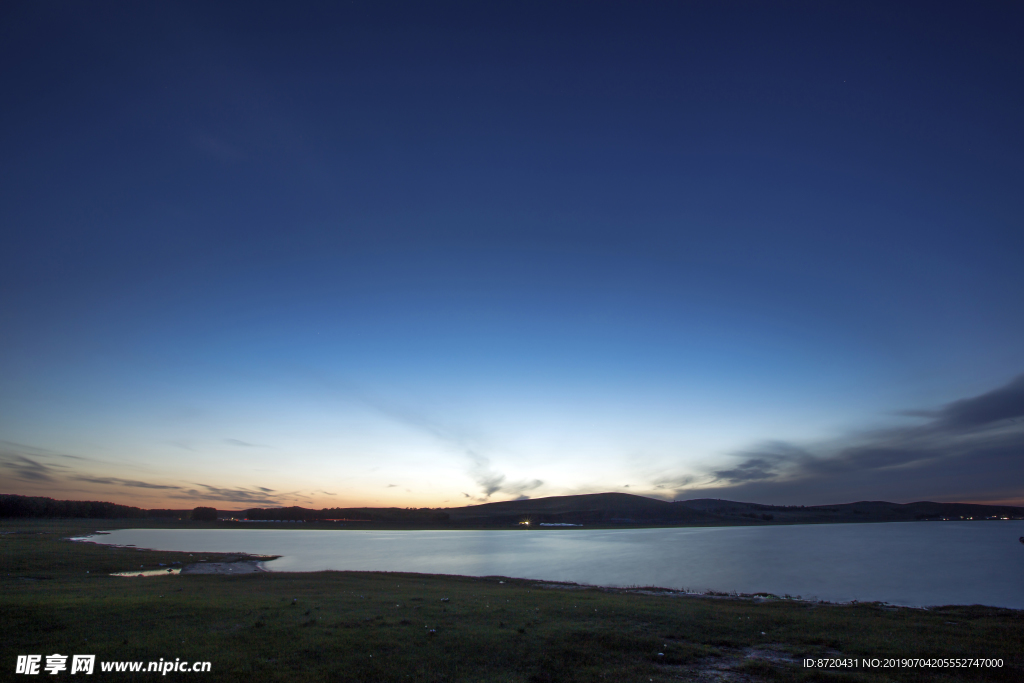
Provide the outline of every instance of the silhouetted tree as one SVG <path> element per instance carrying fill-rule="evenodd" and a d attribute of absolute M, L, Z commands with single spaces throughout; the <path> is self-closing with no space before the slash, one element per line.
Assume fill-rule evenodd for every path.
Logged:
<path fill-rule="evenodd" d="M 217 521 L 217 512 L 215 508 L 207 507 L 197 507 L 192 511 L 191 518 L 194 521 Z"/>
<path fill-rule="evenodd" d="M 43 497 L 30 497 L 11 494 L 0 494 L 0 517 L 54 518 L 136 518 L 145 516 L 146 512 L 139 508 L 98 501 L 61 501 Z"/>

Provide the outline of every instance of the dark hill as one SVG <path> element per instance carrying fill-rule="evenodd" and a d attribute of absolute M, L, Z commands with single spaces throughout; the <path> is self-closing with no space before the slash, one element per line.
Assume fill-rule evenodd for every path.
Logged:
<path fill-rule="evenodd" d="M 926 501 L 902 504 L 879 501 L 864 501 L 842 504 L 814 506 L 777 506 L 716 499 L 694 499 L 674 503 L 724 520 L 733 519 L 756 519 L 778 523 L 826 523 L 892 521 L 994 519 L 999 518 L 1024 519 L 1024 508 L 1011 506 L 956 503 L 939 503 Z"/>
<path fill-rule="evenodd" d="M 584 524 L 607 523 L 698 523 L 711 521 L 712 517 L 702 512 L 660 500 L 622 493 L 602 493 L 571 496 L 561 496 L 481 504 L 448 510 L 451 520 L 461 522 L 477 522 L 491 524 L 515 523 L 529 518 L 532 523 L 571 523 Z"/>
<path fill-rule="evenodd" d="M 903 504 L 876 501 L 814 506 L 780 506 L 715 499 L 699 499 L 673 502 L 623 493 L 601 493 L 496 502 L 450 509 L 408 508 L 335 508 L 314 510 L 298 507 L 219 511 L 221 518 L 246 518 L 250 520 L 355 521 L 435 528 L 439 526 L 500 527 L 515 525 L 528 520 L 533 524 L 560 523 L 595 525 L 635 524 L 640 525 L 743 525 L 954 520 L 1024 519 L 1024 507 L 954 503 L 918 502 Z M 146 510 L 107 502 L 89 501 L 60 501 L 47 498 L 0 494 L 0 518 L 36 517 L 135 518 L 167 518 L 190 519 L 191 510 Z"/>

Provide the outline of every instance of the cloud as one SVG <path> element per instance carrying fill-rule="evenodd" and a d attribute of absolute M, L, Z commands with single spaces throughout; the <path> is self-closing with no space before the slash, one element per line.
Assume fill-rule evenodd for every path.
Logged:
<path fill-rule="evenodd" d="M 964 431 L 986 427 L 1002 422 L 1024 417 L 1024 375 L 1020 375 L 1004 386 L 976 397 L 960 400 L 948 404 L 935 414 L 935 420 L 931 427 L 938 430 L 951 431 Z"/>
<path fill-rule="evenodd" d="M 26 451 L 39 455 L 54 455 L 53 451 L 28 445 L 4 440 L 0 440 L 0 447 L 9 452 Z"/>
<path fill-rule="evenodd" d="M 666 489 L 683 489 L 701 480 L 700 478 L 691 474 L 685 474 L 681 475 L 663 475 L 654 480 L 654 488 L 659 490 Z"/>
<path fill-rule="evenodd" d="M 199 489 L 187 489 L 182 486 L 159 484 L 116 477 L 97 476 L 77 471 L 70 465 L 39 462 L 43 459 L 66 458 L 77 460 L 91 460 L 75 456 L 70 456 L 29 446 L 0 441 L 0 467 L 13 472 L 13 476 L 26 482 L 48 484 L 58 484 L 62 481 L 72 481 L 96 484 L 178 492 L 167 497 L 178 499 L 194 499 L 217 500 L 258 505 L 277 504 L 276 498 L 280 496 L 291 496 L 295 494 L 275 494 L 274 489 L 263 487 L 241 488 L 222 488 L 201 484 L 193 484 Z M 12 447 L 33 452 L 33 457 L 11 451 Z"/>
<path fill-rule="evenodd" d="M 69 477 L 73 480 L 93 483 L 152 489 L 182 489 L 178 486 L 152 484 L 145 482 L 109 477 L 94 477 L 80 475 Z"/>
<path fill-rule="evenodd" d="M 54 475 L 61 473 L 53 467 L 21 455 L 6 453 L 2 453 L 3 461 L 0 466 L 13 471 L 13 476 L 26 481 L 41 482 L 55 482 Z"/>
<path fill-rule="evenodd" d="M 494 493 L 502 490 L 506 477 L 502 474 L 495 471 L 491 468 L 489 459 L 474 452 L 474 451 L 467 449 L 466 452 L 471 461 L 470 474 L 475 481 L 482 490 L 485 498 L 489 498 Z"/>
<path fill-rule="evenodd" d="M 778 460 L 760 454 L 749 458 L 732 469 L 715 471 L 714 476 L 716 481 L 726 481 L 734 484 L 749 481 L 756 481 L 773 478 L 777 475 L 775 470 Z"/>
<path fill-rule="evenodd" d="M 285 494 L 271 498 L 266 490 L 261 488 L 249 489 L 238 488 L 234 489 L 217 487 L 203 484 L 194 484 L 204 490 L 190 489 L 184 492 L 188 495 L 171 496 L 177 498 L 211 500 L 259 505 L 279 505 L 278 498 L 291 496 L 296 494 Z"/>
<path fill-rule="evenodd" d="M 903 415 L 926 419 L 924 423 L 882 430 L 865 431 L 839 441 L 801 445 L 780 441 L 767 441 L 735 454 L 732 466 L 709 469 L 704 475 L 665 476 L 655 482 L 656 488 L 674 489 L 677 499 L 704 495 L 776 502 L 834 502 L 865 499 L 918 500 L 929 497 L 941 500 L 1007 500 L 1024 502 L 1024 402 L 1024 376 L 1018 376 L 1004 386 L 977 396 L 958 400 L 934 410 L 901 411 Z"/>
<path fill-rule="evenodd" d="M 0 440 L 0 467 L 13 471 L 13 476 L 26 482 L 35 483 L 59 484 L 63 481 L 72 481 L 150 489 L 177 490 L 179 486 L 155 484 L 136 480 L 131 480 L 114 477 L 101 477 L 75 471 L 72 465 L 56 464 L 40 462 L 44 458 L 52 460 L 56 458 L 95 462 L 88 458 L 58 453 L 45 449 Z M 33 452 L 33 457 L 10 451 L 10 447 Z"/>
<path fill-rule="evenodd" d="M 0 449 L 9 454 L 19 454 L 24 455 L 26 452 L 37 457 L 55 457 L 78 460 L 90 460 L 87 458 L 56 452 L 51 450 L 4 440 L 0 440 Z"/>
<path fill-rule="evenodd" d="M 268 447 L 260 444 L 256 444 L 232 438 L 225 438 L 223 442 L 231 445 L 248 448 L 265 448 Z"/>
<path fill-rule="evenodd" d="M 543 485 L 543 481 L 536 479 L 525 481 L 510 482 L 504 474 L 494 469 L 489 457 L 481 453 L 477 438 L 467 431 L 428 418 L 421 414 L 359 394 L 358 398 L 362 403 L 394 421 L 425 433 L 453 448 L 463 454 L 467 460 L 467 473 L 480 488 L 482 495 L 474 499 L 482 501 L 487 500 L 497 492 L 516 495 Z M 474 498 L 466 494 L 462 494 L 469 498 Z"/>
<path fill-rule="evenodd" d="M 397 486 L 393 484 L 389 484 L 384 488 L 393 488 Z"/>
<path fill-rule="evenodd" d="M 543 485 L 543 481 L 538 479 L 523 481 L 509 482 L 504 474 L 499 473 L 492 468 L 490 459 L 469 448 L 465 448 L 465 452 L 471 463 L 469 474 L 480 487 L 484 495 L 476 500 L 487 500 L 494 494 L 499 492 L 512 495 L 518 495 L 526 491 L 535 489 Z"/>
<path fill-rule="evenodd" d="M 535 480 L 514 482 L 503 485 L 500 490 L 505 493 L 514 494 L 522 494 L 523 492 L 533 490 L 543 485 L 543 481 L 538 479 L 533 479 Z"/>

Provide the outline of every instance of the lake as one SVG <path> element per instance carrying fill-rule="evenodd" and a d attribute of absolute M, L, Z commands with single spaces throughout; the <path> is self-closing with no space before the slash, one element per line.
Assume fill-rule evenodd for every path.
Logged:
<path fill-rule="evenodd" d="M 87 539 L 97 543 L 186 552 L 236 552 L 283 556 L 265 564 L 270 571 L 356 570 L 513 577 L 612 586 L 654 586 L 688 590 L 750 593 L 763 592 L 836 602 L 875 601 L 914 606 L 976 604 L 1024 609 L 1024 547 L 1017 538 L 1024 535 L 1024 521 L 929 522 L 700 528 L 386 531 L 299 529 L 136 529 L 119 530 Z"/>

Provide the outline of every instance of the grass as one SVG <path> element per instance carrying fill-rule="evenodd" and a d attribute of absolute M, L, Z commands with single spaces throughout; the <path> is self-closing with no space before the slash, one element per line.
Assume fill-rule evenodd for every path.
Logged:
<path fill-rule="evenodd" d="M 566 586 L 544 588 L 537 581 L 367 572 L 272 573 L 234 576 L 188 575 L 138 579 L 111 577 L 110 573 L 219 557 L 211 553 L 181 554 L 71 543 L 62 538 L 112 526 L 87 520 L 28 521 L 0 521 L 0 650 L 0 670 L 12 679 L 33 680 L 13 674 L 17 654 L 96 654 L 98 661 L 180 659 L 212 662 L 210 674 L 168 674 L 167 678 L 212 681 L 375 681 L 482 682 L 735 680 L 740 681 L 1015 681 L 1024 678 L 1024 612 L 978 607 L 948 607 L 929 610 L 898 609 L 875 604 L 828 605 L 773 599 L 764 601 L 669 596 Z M 803 657 L 864 657 L 1002 657 L 1005 666 L 998 669 L 897 669 L 813 670 L 802 667 Z M 96 673 L 94 680 L 153 680 L 154 673 Z"/>

